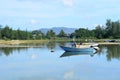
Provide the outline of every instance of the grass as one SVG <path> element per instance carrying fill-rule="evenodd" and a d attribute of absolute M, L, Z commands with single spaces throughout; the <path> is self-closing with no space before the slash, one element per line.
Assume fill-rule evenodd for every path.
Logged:
<path fill-rule="evenodd" d="M 27 43 L 25 44 L 32 43 L 40 43 L 49 42 L 49 40 L 0 40 L 0 44 L 24 44 Z"/>
<path fill-rule="evenodd" d="M 23 44 L 36 43 L 47 43 L 51 41 L 60 42 L 68 42 L 73 40 L 71 39 L 63 39 L 61 40 L 0 40 L 0 44 Z M 120 44 L 119 41 L 116 40 L 116 42 L 105 42 L 104 43 L 105 39 L 98 39 L 100 40 L 97 39 L 93 41 L 101 45 L 104 44 L 108 45 L 111 44 Z M 89 42 L 84 42 L 87 44 L 89 44 Z M 81 40 L 75 40 L 79 42 Z"/>

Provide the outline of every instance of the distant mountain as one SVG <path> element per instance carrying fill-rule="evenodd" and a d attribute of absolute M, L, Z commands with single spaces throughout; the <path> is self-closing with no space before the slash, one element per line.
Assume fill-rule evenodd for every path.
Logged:
<path fill-rule="evenodd" d="M 59 34 L 62 29 L 66 34 L 70 34 L 74 32 L 77 28 L 73 28 L 63 27 L 55 27 L 51 28 L 42 28 L 39 30 L 45 34 L 48 32 L 46 31 L 52 30 L 57 34 Z"/>

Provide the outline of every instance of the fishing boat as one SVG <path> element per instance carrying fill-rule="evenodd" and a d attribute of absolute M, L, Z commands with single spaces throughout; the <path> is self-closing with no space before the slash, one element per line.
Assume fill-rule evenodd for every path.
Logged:
<path fill-rule="evenodd" d="M 64 51 L 69 52 L 95 52 L 97 51 L 93 48 L 95 47 L 72 47 L 60 46 Z"/>
<path fill-rule="evenodd" d="M 97 46 L 99 45 L 97 44 L 85 45 L 81 43 L 76 43 L 74 38 L 73 37 L 73 42 L 71 46 L 60 46 L 64 51 L 69 52 L 93 52 L 93 53 L 97 51 L 99 48 Z"/>

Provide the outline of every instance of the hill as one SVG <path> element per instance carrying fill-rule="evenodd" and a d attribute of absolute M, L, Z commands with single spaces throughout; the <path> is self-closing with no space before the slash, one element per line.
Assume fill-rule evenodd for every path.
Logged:
<path fill-rule="evenodd" d="M 39 30 L 45 34 L 48 32 L 46 31 L 52 30 L 57 34 L 59 34 L 62 29 L 66 34 L 70 34 L 74 32 L 77 28 L 73 28 L 63 27 L 55 27 L 51 28 L 42 28 Z"/>

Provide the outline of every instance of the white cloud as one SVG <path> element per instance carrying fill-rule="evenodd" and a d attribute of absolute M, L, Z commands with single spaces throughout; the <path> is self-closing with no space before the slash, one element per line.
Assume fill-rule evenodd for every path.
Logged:
<path fill-rule="evenodd" d="M 29 22 L 32 24 L 36 24 L 37 22 L 37 21 L 33 19 Z"/>
<path fill-rule="evenodd" d="M 73 71 L 69 71 L 64 74 L 64 79 L 67 80 L 73 79 L 74 76 L 74 72 Z"/>
<path fill-rule="evenodd" d="M 50 25 L 55 26 L 67 25 L 68 26 L 90 26 L 96 24 L 104 24 L 106 19 L 115 19 L 115 20 L 120 18 L 120 4 L 119 6 L 120 0 L 99 0 L 95 1 L 87 0 L 11 0 L 10 3 L 9 0 L 4 0 L 0 2 L 0 12 L 1 10 L 0 17 L 2 18 L 0 18 L 2 25 L 7 24 L 11 25 L 12 26 L 16 27 L 16 25 L 20 25 L 19 26 L 23 25 L 23 21 L 26 27 L 27 26 L 29 25 L 33 27 L 34 25 L 34 28 L 39 28 L 36 26 L 44 26 L 49 27 Z M 106 5 L 107 2 L 110 5 Z M 5 20 L 8 19 L 12 21 Z M 7 2 L 9 2 L 9 3 L 5 3 Z M 100 4 L 97 4 L 98 3 Z"/>
<path fill-rule="evenodd" d="M 73 7 L 73 0 L 63 0 L 63 4 L 66 6 L 71 7 Z"/>

